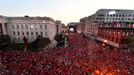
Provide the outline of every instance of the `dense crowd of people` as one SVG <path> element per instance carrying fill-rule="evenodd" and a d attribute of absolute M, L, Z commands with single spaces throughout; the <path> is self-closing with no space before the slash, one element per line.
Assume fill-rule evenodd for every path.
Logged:
<path fill-rule="evenodd" d="M 134 54 L 120 51 L 116 50 L 112 50 L 108 49 L 103 50 L 103 46 L 91 40 L 86 39 L 86 38 L 79 34 L 75 33 L 69 33 L 68 38 L 69 36 L 69 46 L 67 47 L 57 48 L 45 49 L 41 51 L 37 52 L 23 53 L 25 52 L 19 51 L 0 51 L 0 75 L 134 75 Z"/>

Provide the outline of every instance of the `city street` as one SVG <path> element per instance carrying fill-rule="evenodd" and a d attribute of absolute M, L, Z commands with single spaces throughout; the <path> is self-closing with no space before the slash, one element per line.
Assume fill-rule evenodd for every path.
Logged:
<path fill-rule="evenodd" d="M 22 52 L 18 52 L 16 53 L 13 51 L 0 52 L 1 58 L 0 67 L 0 75 L 133 75 L 134 73 L 134 55 L 132 54 L 119 51 L 111 50 L 103 50 L 103 47 L 92 41 L 87 40 L 87 38 L 85 38 L 81 35 L 77 33 L 69 33 L 68 38 L 69 36 L 69 47 L 63 48 L 57 48 L 45 49 L 39 52 L 33 52 L 25 56 L 22 56 L 23 53 Z"/>

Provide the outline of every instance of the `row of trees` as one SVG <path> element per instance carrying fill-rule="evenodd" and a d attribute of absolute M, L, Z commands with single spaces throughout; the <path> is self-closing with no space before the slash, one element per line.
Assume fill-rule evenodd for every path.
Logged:
<path fill-rule="evenodd" d="M 24 44 L 22 43 L 17 43 L 11 42 L 11 40 L 9 36 L 7 35 L 0 35 L 0 50 L 5 50 L 9 49 L 16 50 L 23 50 L 24 48 Z M 28 44 L 28 49 L 32 51 L 35 51 L 40 50 L 46 46 L 50 43 L 51 43 L 50 39 L 49 38 L 45 38 L 41 36 L 38 36 L 33 42 Z M 65 42 L 65 39 L 66 37 L 68 42 L 68 37 L 66 35 L 60 34 L 56 34 L 55 36 L 55 40 L 59 43 L 57 43 L 57 47 L 61 47 L 64 46 Z M 132 37 L 129 37 L 128 42 L 128 47 L 130 51 L 134 52 L 134 36 L 130 36 Z"/>
<path fill-rule="evenodd" d="M 68 37 L 66 35 L 62 34 L 57 34 L 55 35 L 55 39 L 57 42 L 57 47 L 63 47 L 64 46 L 66 41 L 68 41 Z M 67 38 L 67 40 L 64 39 Z"/>
<path fill-rule="evenodd" d="M 7 49 L 16 50 L 24 50 L 24 43 L 18 43 L 12 42 L 10 36 L 6 35 L 0 35 L 0 50 L 9 50 Z M 49 40 L 51 39 L 40 36 L 38 36 L 32 43 L 28 43 L 28 48 L 27 49 L 32 51 L 36 51 L 40 50 L 52 42 Z M 65 45 L 65 41 L 68 41 L 68 37 L 66 35 L 62 34 L 56 34 L 54 38 L 57 42 L 57 47 L 63 47 Z M 67 38 L 67 40 L 64 39 Z"/>
<path fill-rule="evenodd" d="M 36 41 L 34 41 L 30 44 L 30 48 L 32 48 L 29 50 L 37 51 L 42 49 L 46 46 L 51 43 L 51 42 L 49 38 L 41 37 L 43 36 L 39 36 L 34 40 Z"/>
<path fill-rule="evenodd" d="M 9 36 L 7 35 L 0 35 L 0 50 L 1 50 L 5 48 L 9 48 L 7 47 L 11 44 L 11 40 Z"/>
<path fill-rule="evenodd" d="M 24 50 L 24 43 L 16 43 L 12 42 L 10 37 L 7 35 L 0 35 L 0 50 L 10 50 L 8 49 L 15 50 Z M 45 38 L 41 36 L 38 36 L 32 43 L 28 43 L 28 50 L 35 51 L 36 51 L 40 50 L 46 46 L 51 42 L 49 38 Z"/>

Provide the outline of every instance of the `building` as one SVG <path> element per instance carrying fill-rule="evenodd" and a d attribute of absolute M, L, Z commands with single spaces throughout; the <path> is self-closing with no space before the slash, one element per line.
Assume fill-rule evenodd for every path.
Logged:
<path fill-rule="evenodd" d="M 61 21 L 60 20 L 56 20 L 55 24 L 56 22 L 56 26 L 57 30 L 56 28 L 58 34 L 60 34 L 62 31 L 62 26 L 63 28 L 62 24 L 63 25 Z"/>
<path fill-rule="evenodd" d="M 77 32 L 77 27 L 79 23 L 77 22 L 70 22 L 70 24 L 69 22 L 67 26 L 69 27 L 69 31 Z"/>
<path fill-rule="evenodd" d="M 77 31 L 79 33 L 84 33 L 85 29 L 85 28 L 87 17 L 83 17 L 85 18 L 81 18 L 79 24 L 78 22 Z"/>
<path fill-rule="evenodd" d="M 68 31 L 67 25 L 66 27 L 65 24 L 62 24 L 61 33 L 67 33 Z"/>
<path fill-rule="evenodd" d="M 34 41 L 38 35 L 40 35 L 44 37 L 50 38 L 50 40 L 53 40 L 56 33 L 56 27 L 55 22 L 52 18 L 48 17 L 31 17 L 27 16 L 23 17 L 12 17 L 0 16 L 0 34 L 3 35 L 8 34 L 11 38 L 12 41 L 20 43 L 23 42 L 23 37 L 25 36 L 28 40 L 30 42 Z"/>
<path fill-rule="evenodd" d="M 99 40 L 101 42 L 110 46 L 114 46 L 115 48 L 122 49 L 127 49 L 128 48 L 127 43 L 128 45 L 128 38 L 134 35 L 134 24 L 133 23 L 119 22 L 121 23 L 117 22 L 112 22 L 114 23 L 105 23 L 99 26 L 98 31 L 99 29 L 98 34 L 97 40 Z"/>
<path fill-rule="evenodd" d="M 103 23 L 112 23 L 113 21 L 116 22 L 133 22 L 134 20 L 134 10 L 129 10 L 115 9 L 101 9 L 99 10 L 94 14 L 90 16 L 88 16 L 88 17 L 85 28 L 85 34 L 89 35 L 87 36 L 93 35 L 97 35 L 98 33 L 98 26 Z"/>
<path fill-rule="evenodd" d="M 85 28 L 84 34 L 88 37 L 94 38 L 95 40 L 95 38 L 98 34 L 98 22 L 94 19 L 96 19 L 96 14 L 94 14 L 92 15 L 87 17 Z"/>
<path fill-rule="evenodd" d="M 96 14 L 96 19 L 95 20 L 99 22 L 114 22 L 112 21 L 121 22 L 130 22 L 134 21 L 134 10 L 130 10 L 116 9 L 102 9 L 98 10 L 95 14 Z"/>
<path fill-rule="evenodd" d="M 93 37 L 98 40 L 102 42 L 103 43 L 107 44 L 111 46 L 113 46 L 117 48 L 127 48 L 127 44 L 128 36 L 133 35 L 133 30 L 134 32 L 133 28 L 134 16 L 134 10 L 130 10 L 114 9 L 101 9 L 99 10 L 94 14 L 90 16 L 88 16 L 86 23 L 85 29 L 84 33 L 89 37 Z"/>

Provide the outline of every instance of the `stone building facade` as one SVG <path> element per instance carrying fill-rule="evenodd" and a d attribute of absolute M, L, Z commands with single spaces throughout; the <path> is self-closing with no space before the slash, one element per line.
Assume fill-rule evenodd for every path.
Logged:
<path fill-rule="evenodd" d="M 44 37 L 50 38 L 50 40 L 53 40 L 56 33 L 56 26 L 55 22 L 52 18 L 48 17 L 31 17 L 27 16 L 23 17 L 12 17 L 0 16 L 0 34 L 2 35 L 6 35 L 6 34 L 10 36 L 12 41 L 20 43 L 24 42 L 23 41 L 23 37 L 25 36 L 28 40 L 28 42 L 31 42 L 35 40 L 38 35 L 40 35 Z"/>

